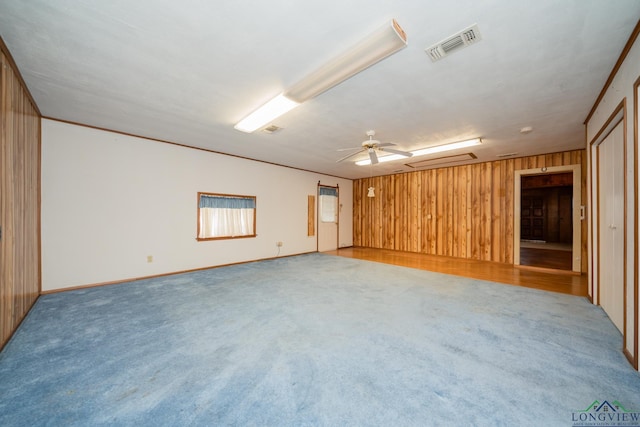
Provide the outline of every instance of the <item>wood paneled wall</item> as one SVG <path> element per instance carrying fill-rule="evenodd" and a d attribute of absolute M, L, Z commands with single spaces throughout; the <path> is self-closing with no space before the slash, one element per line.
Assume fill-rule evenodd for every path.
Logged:
<path fill-rule="evenodd" d="M 0 154 L 0 224 L 2 231 L 0 242 L 0 349 L 4 346 L 27 313 L 39 295 L 41 282 L 40 263 L 40 114 L 25 88 L 4 44 L 0 39 L 0 135 L 1 139 Z"/>
<path fill-rule="evenodd" d="M 514 234 L 514 171 L 577 164 L 582 166 L 582 199 L 584 204 L 586 200 L 586 158 L 584 149 L 558 153 L 435 169 L 355 180 L 353 193 L 354 211 L 354 246 L 371 247 L 507 263 L 513 263 L 514 257 L 513 238 Z M 586 220 L 582 222 L 582 260 L 582 271 L 586 272 L 587 261 L 586 248 L 587 233 Z M 373 198 L 367 197 L 367 188 L 374 185 L 377 195 Z"/>

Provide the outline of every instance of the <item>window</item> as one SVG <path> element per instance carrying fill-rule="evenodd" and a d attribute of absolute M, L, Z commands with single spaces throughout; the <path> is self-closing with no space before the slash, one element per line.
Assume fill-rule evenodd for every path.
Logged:
<path fill-rule="evenodd" d="M 197 240 L 231 239 L 236 238 L 256 237 L 256 196 L 246 196 L 206 193 L 198 192 L 198 231 Z"/>
<path fill-rule="evenodd" d="M 321 222 L 332 223 L 336 223 L 338 217 L 337 213 L 338 195 L 337 188 L 329 187 L 319 187 L 319 191 L 320 211 L 320 218 Z"/>

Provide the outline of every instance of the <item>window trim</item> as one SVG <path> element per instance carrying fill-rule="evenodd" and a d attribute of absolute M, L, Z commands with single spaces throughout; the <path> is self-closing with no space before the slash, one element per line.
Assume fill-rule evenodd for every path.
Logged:
<path fill-rule="evenodd" d="M 197 209 L 197 221 L 196 240 L 199 241 L 224 240 L 232 239 L 251 238 L 257 237 L 256 221 L 257 215 L 257 196 L 230 194 L 204 192 L 198 192 L 197 195 L 196 205 Z M 201 210 L 200 206 L 201 196 L 212 196 L 242 199 L 252 199 L 255 207 L 253 209 L 254 212 L 253 217 L 253 234 L 230 236 L 200 237 L 201 227 Z"/>

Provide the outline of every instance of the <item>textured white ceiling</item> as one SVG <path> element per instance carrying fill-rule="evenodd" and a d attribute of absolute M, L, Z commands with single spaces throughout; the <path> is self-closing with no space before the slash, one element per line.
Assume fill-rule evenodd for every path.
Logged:
<path fill-rule="evenodd" d="M 378 140 L 397 143 L 399 149 L 411 150 L 481 136 L 485 144 L 472 150 L 480 161 L 492 161 L 505 152 L 520 156 L 584 148 L 584 121 L 640 17 L 640 0 L 396 0 L 214 1 L 100 0 L 0 0 L 0 31 L 44 117 L 50 117 L 348 178 L 414 170 L 402 160 L 368 167 L 355 166 L 353 161 L 336 163 L 344 154 L 339 148 L 359 146 L 369 129 L 376 129 Z M 394 17 L 407 33 L 409 46 L 273 122 L 284 129 L 276 133 L 243 134 L 232 127 L 241 118 Z M 483 40 L 433 64 L 423 49 L 473 24 L 477 24 Z M 531 125 L 535 131 L 524 136 L 519 129 Z"/>

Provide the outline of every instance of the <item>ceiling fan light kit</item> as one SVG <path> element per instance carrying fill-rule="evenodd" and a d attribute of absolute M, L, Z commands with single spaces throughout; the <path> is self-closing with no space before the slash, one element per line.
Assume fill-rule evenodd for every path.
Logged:
<path fill-rule="evenodd" d="M 340 151 L 347 151 L 358 150 L 338 160 L 337 163 L 359 154 L 362 152 L 367 152 L 369 156 L 369 160 L 366 160 L 366 164 L 377 164 L 380 159 L 385 159 L 389 157 L 397 156 L 397 158 L 410 157 L 414 154 L 408 152 L 387 148 L 386 147 L 397 145 L 389 142 L 385 143 L 381 143 L 381 142 L 372 138 L 375 134 L 374 129 L 367 132 L 369 139 L 362 142 L 361 147 L 356 147 L 337 150 Z M 379 159 L 375 151 L 386 151 L 394 153 L 393 155 L 380 158 Z M 355 163 L 359 165 L 359 162 Z"/>
<path fill-rule="evenodd" d="M 235 129 L 249 133 L 264 127 L 276 118 L 284 114 L 302 103 L 315 97 L 407 46 L 407 40 L 405 32 L 394 19 L 356 44 L 346 51 L 307 76 L 287 90 L 250 114 L 234 126 Z"/>

